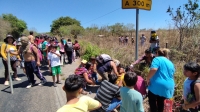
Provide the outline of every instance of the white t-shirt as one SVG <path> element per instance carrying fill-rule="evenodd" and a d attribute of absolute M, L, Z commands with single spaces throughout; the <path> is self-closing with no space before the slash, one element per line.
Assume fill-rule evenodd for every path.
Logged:
<path fill-rule="evenodd" d="M 48 60 L 50 60 L 51 66 L 51 67 L 60 66 L 60 57 L 55 54 L 54 54 L 50 52 L 48 54 Z M 56 51 L 57 54 L 60 54 L 59 51 Z"/>
<path fill-rule="evenodd" d="M 150 47 L 153 49 L 153 48 L 158 47 L 158 43 L 151 43 Z M 159 37 L 157 35 L 156 40 L 159 40 Z"/>
<path fill-rule="evenodd" d="M 146 41 L 146 37 L 145 36 L 141 36 L 143 37 L 140 37 L 141 43 L 144 43 Z"/>

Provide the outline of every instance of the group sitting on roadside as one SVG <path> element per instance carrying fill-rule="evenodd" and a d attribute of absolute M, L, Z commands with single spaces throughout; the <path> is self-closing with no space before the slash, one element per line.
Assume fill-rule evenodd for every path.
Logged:
<path fill-rule="evenodd" d="M 57 110 L 57 112 L 63 112 L 67 111 L 72 112 L 85 112 L 89 111 L 94 112 L 111 112 L 116 109 L 122 112 L 144 112 L 143 101 L 147 96 L 150 108 L 149 112 L 161 112 L 172 109 L 172 104 L 170 107 L 166 107 L 166 102 L 172 100 L 175 90 L 175 80 L 174 82 L 175 67 L 168 57 L 169 49 L 163 48 L 157 48 L 159 40 L 155 32 L 152 32 L 152 38 L 155 37 L 150 43 L 152 43 L 150 49 L 145 50 L 145 54 L 139 59 L 132 63 L 127 70 L 120 61 L 112 58 L 107 54 L 101 54 L 97 56 L 90 57 L 89 60 L 82 59 L 81 64 L 74 70 L 74 74 L 72 74 L 65 80 L 63 88 L 66 94 L 67 101 L 64 106 Z M 46 35 L 38 36 L 34 39 L 33 32 L 30 32 L 30 36 L 22 36 L 16 43 L 14 38 L 12 35 L 8 34 L 4 40 L 4 42 L 1 46 L 1 53 L 2 59 L 5 69 L 5 80 L 4 85 L 9 85 L 8 72 L 8 58 L 7 53 L 10 53 L 10 62 L 12 69 L 14 72 L 13 76 L 16 81 L 22 80 L 17 75 L 17 71 L 16 67 L 18 61 L 25 62 L 21 65 L 25 72 L 29 83 L 26 88 L 30 88 L 35 85 L 34 74 L 40 79 L 39 85 L 44 85 L 47 81 L 40 71 L 41 64 L 44 66 L 48 65 L 50 73 L 52 77 L 53 86 L 57 88 L 57 84 L 62 84 L 59 76 L 61 73 L 61 65 L 68 64 L 72 64 L 75 59 L 80 57 L 80 51 L 79 53 L 80 46 L 77 40 L 73 44 L 70 38 L 66 41 L 63 37 L 59 43 L 56 37 L 50 37 Z M 198 112 L 200 101 L 200 93 L 199 95 L 200 87 L 200 66 L 196 63 L 190 62 L 184 65 L 183 74 L 187 77 L 183 86 L 183 96 L 184 102 L 182 106 L 182 112 Z M 86 96 L 88 93 L 86 88 L 91 85 L 98 85 L 99 87 L 94 98 L 95 99 Z M 140 71 L 136 70 L 134 66 L 138 64 L 143 64 L 150 68 L 146 77 L 144 77 Z M 65 57 L 67 57 L 68 62 L 65 61 Z M 81 93 L 83 96 L 79 97 Z"/>

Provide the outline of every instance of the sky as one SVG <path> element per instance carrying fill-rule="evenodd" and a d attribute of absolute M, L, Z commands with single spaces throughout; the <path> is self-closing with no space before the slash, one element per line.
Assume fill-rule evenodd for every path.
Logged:
<path fill-rule="evenodd" d="M 116 23 L 124 23 L 125 25 L 129 23 L 136 24 L 136 9 L 122 9 L 122 0 L 0 0 L 0 15 L 5 14 L 12 14 L 19 19 L 24 20 L 27 24 L 28 30 L 32 30 L 36 31 L 40 33 L 45 32 L 49 32 L 51 28 L 50 26 L 52 22 L 62 16 L 64 17 L 68 16 L 75 19 L 79 20 L 81 24 L 84 28 L 94 26 L 92 25 L 102 26 L 113 25 Z M 167 9 L 169 6 L 175 9 L 181 5 L 185 4 L 189 0 L 152 0 L 152 6 L 150 11 L 144 10 L 139 10 L 139 29 L 147 28 L 148 29 L 169 28 L 170 25 L 173 25 L 170 17 L 168 13 L 166 13 Z"/>

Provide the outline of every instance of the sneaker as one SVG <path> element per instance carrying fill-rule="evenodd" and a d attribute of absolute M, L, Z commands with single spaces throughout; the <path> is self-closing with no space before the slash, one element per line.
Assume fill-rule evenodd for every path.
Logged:
<path fill-rule="evenodd" d="M 26 87 L 27 89 L 32 87 L 32 84 L 30 84 Z"/>
<path fill-rule="evenodd" d="M 9 85 L 9 81 L 5 81 L 4 85 L 8 86 Z"/>
<path fill-rule="evenodd" d="M 59 81 L 56 81 L 57 84 L 63 84 Z"/>
<path fill-rule="evenodd" d="M 54 83 L 53 86 L 56 87 L 57 87 L 56 83 Z"/>
<path fill-rule="evenodd" d="M 21 81 L 21 79 L 17 77 L 17 78 L 14 79 L 17 81 Z"/>
<path fill-rule="evenodd" d="M 38 85 L 44 85 L 47 81 L 46 80 L 42 80 Z"/>

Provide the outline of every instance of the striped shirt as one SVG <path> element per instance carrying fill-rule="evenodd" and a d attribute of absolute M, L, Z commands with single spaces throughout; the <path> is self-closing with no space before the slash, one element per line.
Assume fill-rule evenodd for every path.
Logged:
<path fill-rule="evenodd" d="M 97 99 L 102 105 L 102 107 L 105 111 L 109 106 L 109 105 L 114 97 L 118 97 L 120 93 L 119 88 L 118 86 L 111 83 L 106 80 L 104 80 L 101 84 L 101 85 L 98 90 L 97 95 L 95 97 L 96 101 Z"/>

